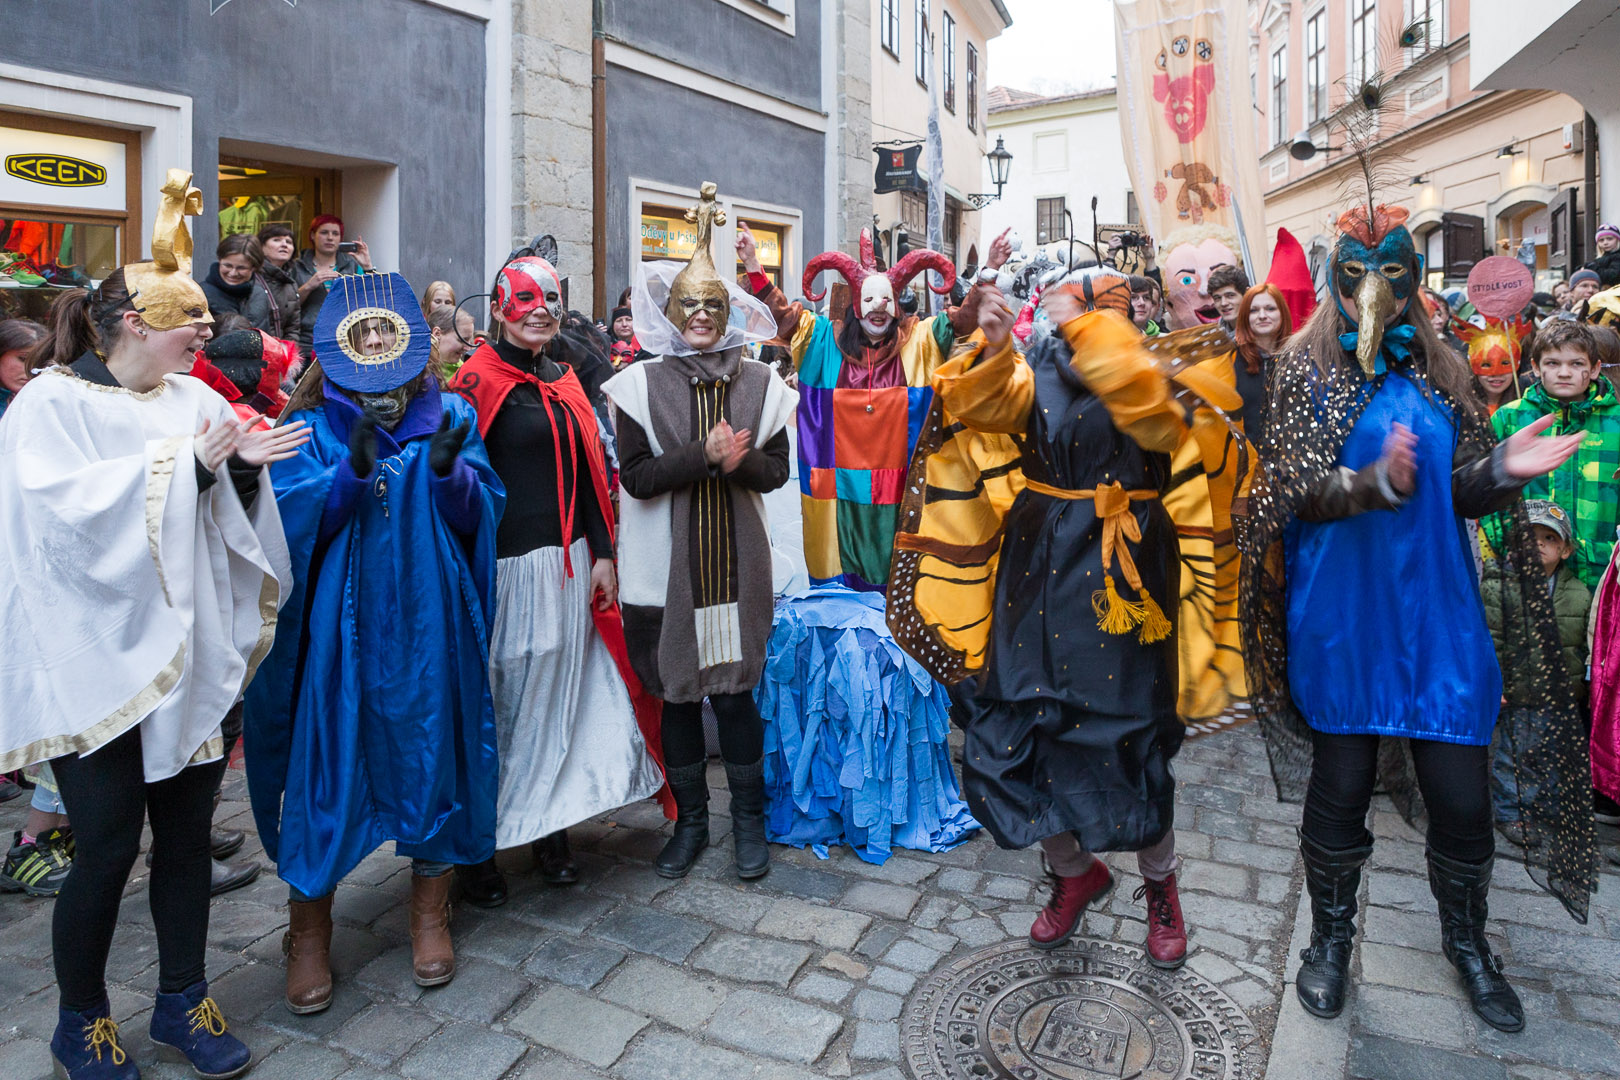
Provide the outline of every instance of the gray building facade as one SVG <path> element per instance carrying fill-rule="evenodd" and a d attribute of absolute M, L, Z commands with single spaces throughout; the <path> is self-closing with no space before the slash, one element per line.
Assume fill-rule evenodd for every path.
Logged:
<path fill-rule="evenodd" d="M 448 279 L 462 296 L 480 290 L 510 239 L 510 167 L 502 137 L 510 130 L 510 74 L 491 79 L 491 60 L 510 66 L 511 0 L 300 0 L 296 3 L 234 0 L 210 11 L 216 0 L 0 0 L 0 134 L 8 155 L 21 142 L 107 153 L 118 166 L 98 194 L 37 185 L 42 218 L 73 220 L 73 207 L 125 228 L 118 255 L 145 254 L 163 172 L 174 165 L 191 170 L 207 204 L 202 218 L 193 220 L 199 277 L 208 267 L 220 231 L 250 231 L 265 220 L 291 220 L 300 238 L 314 213 L 336 213 L 369 244 L 376 266 L 402 271 L 419 289 L 433 279 Z M 114 179 L 127 182 L 125 217 L 118 219 Z M 17 216 L 16 190 L 8 188 L 2 202 Z"/>
<path fill-rule="evenodd" d="M 836 41 L 829 0 L 600 0 L 595 30 L 606 89 L 598 121 L 598 160 L 605 168 L 596 189 L 604 204 L 595 212 L 605 246 L 597 261 L 604 270 L 606 302 L 612 305 L 642 259 L 689 258 L 691 244 L 678 215 L 695 201 L 700 183 L 715 180 L 729 221 L 716 238 L 716 263 L 725 268 L 738 221 L 746 221 L 761 241 L 762 261 L 791 298 L 799 295 L 799 280 L 807 258 L 838 244 L 835 193 L 839 183 L 835 110 L 837 64 L 829 64 Z"/>

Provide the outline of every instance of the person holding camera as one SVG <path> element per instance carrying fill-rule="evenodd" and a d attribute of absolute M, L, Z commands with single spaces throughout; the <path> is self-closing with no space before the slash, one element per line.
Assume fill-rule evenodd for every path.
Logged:
<path fill-rule="evenodd" d="M 368 248 L 363 238 L 358 236 L 352 241 L 344 241 L 345 228 L 341 218 L 330 214 L 321 214 L 312 221 L 308 234 L 312 246 L 304 250 L 293 265 L 301 311 L 298 341 L 301 349 L 307 353 L 311 346 L 315 324 L 326 295 L 328 284 L 341 276 L 368 273 L 374 270 Z"/>

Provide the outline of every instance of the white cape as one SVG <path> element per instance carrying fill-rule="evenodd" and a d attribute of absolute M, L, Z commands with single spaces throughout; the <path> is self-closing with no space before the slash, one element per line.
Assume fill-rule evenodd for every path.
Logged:
<path fill-rule="evenodd" d="M 206 418 L 216 424 L 236 419 L 225 399 L 196 379 L 176 374 L 147 394 L 94 384 L 54 368 L 23 387 L 0 421 L 0 641 L 0 771 L 70 753 L 88 754 L 140 724 L 146 781 L 156 782 L 223 753 L 220 720 L 241 695 L 273 639 L 277 610 L 290 584 L 289 561 L 268 470 L 261 470 L 259 494 L 246 512 L 224 468 L 207 492 L 198 493 L 192 435 Z"/>

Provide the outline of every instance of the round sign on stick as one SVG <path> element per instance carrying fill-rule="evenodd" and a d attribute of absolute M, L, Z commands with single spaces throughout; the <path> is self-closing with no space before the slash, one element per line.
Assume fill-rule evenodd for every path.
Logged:
<path fill-rule="evenodd" d="M 1484 314 L 1498 319 L 1509 320 L 1518 315 L 1530 301 L 1535 289 L 1531 272 L 1522 262 L 1507 256 L 1489 256 L 1476 263 L 1467 279 L 1467 297 L 1477 310 Z"/>

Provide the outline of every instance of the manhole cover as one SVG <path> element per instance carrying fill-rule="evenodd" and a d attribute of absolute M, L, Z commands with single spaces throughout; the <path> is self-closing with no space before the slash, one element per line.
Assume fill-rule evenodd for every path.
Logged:
<path fill-rule="evenodd" d="M 1185 968 L 1167 973 L 1151 966 L 1140 948 L 1077 937 L 1060 951 L 1043 952 L 1016 941 L 970 954 L 942 968 L 915 990 L 905 1011 L 904 1051 L 912 1076 L 918 1080 L 1246 1080 L 1260 1071 L 1248 1058 L 1255 1030 L 1239 1006 L 1219 989 Z"/>

